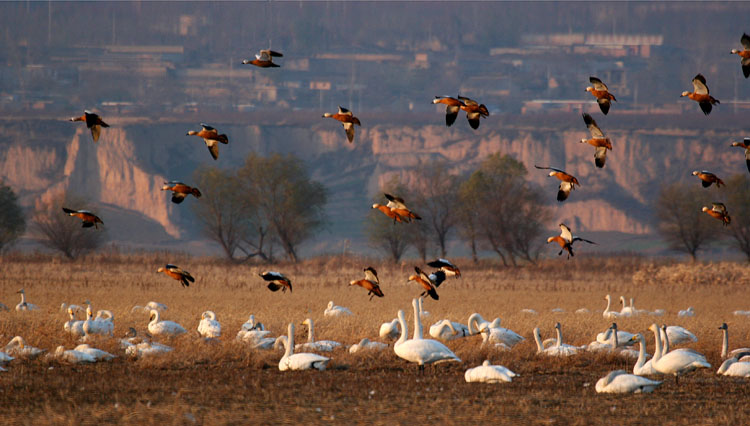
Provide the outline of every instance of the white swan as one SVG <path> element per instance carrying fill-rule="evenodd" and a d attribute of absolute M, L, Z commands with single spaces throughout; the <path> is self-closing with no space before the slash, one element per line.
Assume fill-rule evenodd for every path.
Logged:
<path fill-rule="evenodd" d="M 345 315 L 352 315 L 352 312 L 348 308 L 340 306 L 334 305 L 334 301 L 329 301 L 328 305 L 324 312 L 324 316 L 329 317 L 335 317 Z"/>
<path fill-rule="evenodd" d="M 634 334 L 625 331 L 617 330 L 617 334 L 616 338 L 618 346 L 629 346 L 635 343 L 631 340 L 634 336 Z M 603 344 L 610 344 L 612 341 L 612 337 L 613 327 L 610 326 L 608 329 L 603 332 L 597 334 L 596 341 Z"/>
<path fill-rule="evenodd" d="M 500 327 L 500 318 L 496 318 L 492 323 L 486 324 L 480 329 L 483 337 L 483 344 L 491 344 L 491 343 L 504 345 L 509 348 L 510 348 L 526 339 L 510 329 Z"/>
<path fill-rule="evenodd" d="M 604 311 L 603 312 L 603 317 L 609 319 L 615 318 L 619 317 L 619 313 L 615 311 L 611 311 L 610 309 L 611 305 L 611 297 L 608 293 L 605 297 L 606 302 L 607 300 L 607 305 Z"/>
<path fill-rule="evenodd" d="M 14 360 L 15 358 L 4 352 L 0 351 L 0 364 L 4 364 Z"/>
<path fill-rule="evenodd" d="M 728 327 L 726 323 L 722 323 L 722 324 L 719 328 L 723 333 L 722 343 L 721 358 L 724 359 L 735 356 L 736 354 L 743 353 L 750 353 L 750 348 L 739 348 L 729 351 L 729 344 Z"/>
<path fill-rule="evenodd" d="M 677 317 L 691 317 L 695 316 L 694 308 L 693 307 L 689 307 L 685 310 L 680 310 L 677 315 L 679 316 Z"/>
<path fill-rule="evenodd" d="M 171 352 L 174 348 L 157 342 L 149 342 L 148 340 L 144 340 L 138 343 L 127 343 L 125 350 L 126 355 L 133 357 L 139 358 L 162 354 L 164 353 Z M 126 342 L 122 341 L 120 342 L 124 343 Z"/>
<path fill-rule="evenodd" d="M 716 373 L 721 375 L 740 377 L 750 377 L 750 362 L 742 362 L 738 361 L 738 357 L 741 357 L 747 353 L 740 353 L 736 356 L 734 356 L 724 361 Z"/>
<path fill-rule="evenodd" d="M 250 330 L 265 331 L 265 326 L 261 323 L 256 321 L 256 319 L 253 314 L 251 314 L 246 322 L 241 326 L 241 330 L 250 331 Z"/>
<path fill-rule="evenodd" d="M 381 339 L 393 340 L 397 338 L 399 334 L 399 330 L 398 326 L 399 324 L 398 319 L 394 319 L 390 322 L 382 323 L 379 329 L 379 335 Z"/>
<path fill-rule="evenodd" d="M 479 334 L 481 329 L 486 326 L 491 326 L 489 325 L 493 324 L 487 321 L 478 313 L 472 313 L 469 317 L 467 324 L 469 333 L 471 335 Z"/>
<path fill-rule="evenodd" d="M 216 314 L 212 311 L 206 311 L 202 313 L 201 320 L 197 329 L 200 336 L 206 338 L 217 338 L 221 336 L 221 327 L 220 323 L 216 319 Z"/>
<path fill-rule="evenodd" d="M 525 309 L 521 309 L 521 313 L 529 314 L 533 315 L 536 315 L 537 313 L 538 312 L 533 309 L 527 308 L 523 308 Z"/>
<path fill-rule="evenodd" d="M 22 287 L 17 293 L 21 294 L 21 301 L 20 303 L 16 305 L 15 310 L 21 312 L 26 311 L 39 310 L 38 306 L 33 304 L 26 301 L 25 291 Z"/>
<path fill-rule="evenodd" d="M 575 354 L 575 352 L 570 351 L 565 348 L 558 348 L 554 343 L 550 343 L 549 347 L 545 347 L 541 339 L 540 331 L 538 327 L 535 327 L 533 331 L 534 338 L 537 346 L 537 353 L 552 356 L 567 356 Z"/>
<path fill-rule="evenodd" d="M 403 310 L 399 310 L 398 315 L 401 331 L 400 337 L 394 345 L 394 351 L 396 355 L 405 360 L 410 362 L 417 363 L 420 371 L 424 371 L 424 365 L 434 363 L 449 362 L 453 361 L 458 362 L 463 362 L 452 351 L 439 341 L 428 339 L 417 339 L 407 340 L 408 331 Z M 413 307 L 415 328 L 420 330 L 419 335 L 421 335 L 421 320 L 419 314 L 419 304 L 418 299 L 414 299 L 412 303 Z"/>
<path fill-rule="evenodd" d="M 622 306 L 620 313 L 619 311 L 619 316 L 624 317 L 630 317 L 636 315 L 636 314 L 633 309 L 629 306 L 627 306 L 624 296 L 620 296 L 620 302 Z"/>
<path fill-rule="evenodd" d="M 418 299 L 418 303 L 419 311 L 420 318 L 425 318 L 430 316 L 430 312 L 424 310 L 423 307 L 423 303 L 424 299 L 421 295 Z"/>
<path fill-rule="evenodd" d="M 20 336 L 15 336 L 5 347 L 5 351 L 10 355 L 22 358 L 30 359 L 34 359 L 46 351 L 46 350 L 34 347 L 27 345 L 24 338 Z"/>
<path fill-rule="evenodd" d="M 658 372 L 664 374 L 673 374 L 677 384 L 679 375 L 685 374 L 697 368 L 710 368 L 711 366 L 706 360 L 705 356 L 691 349 L 682 348 L 674 350 L 670 352 L 662 351 L 662 345 L 659 327 L 653 323 L 649 328 L 654 334 L 656 347 L 654 356 L 652 360 L 652 366 Z M 668 346 L 668 340 L 664 343 Z"/>
<path fill-rule="evenodd" d="M 70 309 L 74 311 L 76 313 L 80 313 L 78 312 L 85 313 L 85 309 L 81 306 L 76 304 L 71 304 L 69 305 L 63 302 L 62 304 L 61 302 L 60 312 L 67 312 L 69 308 Z M 87 300 L 84 304 L 89 304 L 91 303 Z"/>
<path fill-rule="evenodd" d="M 627 374 L 624 370 L 614 370 L 596 382 L 595 388 L 598 393 L 650 393 L 663 382 L 655 381 L 636 375 Z"/>
<path fill-rule="evenodd" d="M 555 326 L 556 332 L 556 339 L 555 346 L 561 351 L 568 351 L 570 355 L 576 354 L 580 350 L 585 349 L 585 346 L 576 346 L 564 343 L 563 338 L 561 327 L 561 323 L 557 322 Z"/>
<path fill-rule="evenodd" d="M 53 358 L 56 358 L 63 361 L 75 364 L 84 363 L 94 363 L 97 361 L 95 357 L 87 353 L 79 351 L 73 350 L 67 350 L 62 346 L 58 346 L 55 352 L 49 355 Z"/>
<path fill-rule="evenodd" d="M 273 347 L 276 339 L 269 337 L 271 332 L 264 329 L 263 323 L 256 322 L 254 315 L 251 314 L 247 322 L 244 323 L 236 336 L 236 340 L 249 344 L 254 349 L 270 350 Z"/>
<path fill-rule="evenodd" d="M 696 342 L 699 340 L 697 338 L 693 333 L 686 329 L 680 326 L 667 326 L 666 331 L 668 338 L 671 345 L 677 345 L 685 343 Z"/>
<path fill-rule="evenodd" d="M 519 376 L 518 375 L 505 367 L 500 365 L 491 365 L 489 360 L 485 360 L 481 366 L 467 369 L 464 376 L 466 382 L 500 383 L 503 382 L 511 382 L 513 377 Z"/>
<path fill-rule="evenodd" d="M 97 312 L 97 317 L 93 318 L 93 313 L 90 304 L 86 311 L 87 318 L 82 325 L 84 333 L 87 338 L 93 335 L 104 335 L 113 336 L 114 325 L 112 312 L 108 310 L 101 310 Z"/>
<path fill-rule="evenodd" d="M 294 324 L 291 322 L 288 326 L 288 334 L 285 352 L 278 365 L 279 371 L 296 370 L 317 369 L 321 371 L 325 370 L 330 358 L 315 354 L 309 353 L 294 353 Z"/>
<path fill-rule="evenodd" d="M 575 311 L 576 314 L 590 314 L 591 312 L 589 309 L 585 308 L 580 308 Z"/>
<path fill-rule="evenodd" d="M 468 328 L 463 324 L 444 319 L 430 326 L 429 333 L 433 338 L 444 340 L 451 340 L 464 337 L 469 335 Z"/>
<path fill-rule="evenodd" d="M 639 353 L 638 358 L 633 368 L 633 373 L 640 376 L 647 375 L 657 374 L 658 372 L 653 368 L 652 364 L 652 360 L 646 361 L 646 343 L 643 334 L 639 333 L 631 339 L 633 339 L 639 343 Z"/>
<path fill-rule="evenodd" d="M 108 361 L 116 357 L 114 355 L 102 350 L 90 347 L 88 344 L 81 344 L 74 348 L 74 351 L 82 352 L 87 354 L 93 357 L 97 361 Z"/>
<path fill-rule="evenodd" d="M 153 301 L 149 301 L 145 306 L 136 305 L 131 308 L 131 313 L 135 312 L 139 312 L 150 313 L 151 310 L 157 310 L 162 312 L 168 310 L 167 306 L 161 303 Z"/>
<path fill-rule="evenodd" d="M 69 321 L 65 322 L 63 328 L 67 333 L 71 334 L 76 337 L 81 337 L 85 335 L 83 328 L 84 321 L 80 320 L 76 320 L 75 315 L 75 311 L 69 308 L 68 311 L 69 317 Z"/>
<path fill-rule="evenodd" d="M 353 354 L 363 350 L 372 351 L 379 351 L 387 348 L 389 345 L 384 343 L 371 341 L 367 338 L 363 338 L 359 343 L 351 345 L 349 348 L 349 353 Z"/>
<path fill-rule="evenodd" d="M 186 330 L 178 323 L 171 321 L 160 321 L 160 312 L 157 310 L 151 310 L 150 321 L 148 325 L 148 331 L 154 336 L 161 336 L 172 337 L 186 333 Z"/>
<path fill-rule="evenodd" d="M 315 341 L 314 336 L 314 324 L 312 319 L 308 318 L 303 321 L 302 325 L 306 325 L 308 328 L 308 342 L 297 344 L 294 349 L 297 350 L 306 350 L 324 352 L 331 352 L 337 347 L 341 346 L 341 343 L 329 340 L 325 340 Z"/>

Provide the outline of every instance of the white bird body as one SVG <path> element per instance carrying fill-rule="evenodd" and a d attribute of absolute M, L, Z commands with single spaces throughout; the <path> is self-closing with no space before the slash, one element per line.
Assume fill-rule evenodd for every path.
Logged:
<path fill-rule="evenodd" d="M 287 338 L 285 352 L 282 358 L 280 359 L 278 367 L 280 371 L 316 369 L 320 371 L 324 371 L 330 359 L 330 358 L 315 354 L 309 353 L 294 353 L 294 324 L 290 323 L 288 327 L 288 336 Z"/>
<path fill-rule="evenodd" d="M 631 340 L 636 335 L 625 331 L 619 330 L 617 332 L 617 347 L 629 346 L 635 343 Z M 613 329 L 609 328 L 603 332 L 597 334 L 596 339 L 597 342 L 605 344 L 610 344 L 612 340 L 612 330 Z"/>
<path fill-rule="evenodd" d="M 341 346 L 341 343 L 329 340 L 325 340 L 315 341 L 314 336 L 314 323 L 312 319 L 308 318 L 301 324 L 308 326 L 308 340 L 307 342 L 295 345 L 294 350 L 304 350 L 324 352 L 332 352 L 336 348 Z"/>
<path fill-rule="evenodd" d="M 94 363 L 97 361 L 95 357 L 87 353 L 79 351 L 73 350 L 67 350 L 62 346 L 58 346 L 54 354 L 51 354 L 53 357 L 66 362 L 75 364 L 84 363 Z"/>
<path fill-rule="evenodd" d="M 329 301 L 328 305 L 324 312 L 324 316 L 329 317 L 334 317 L 341 316 L 352 315 L 352 313 L 348 308 L 340 306 L 334 305 L 334 301 Z"/>
<path fill-rule="evenodd" d="M 672 374 L 676 377 L 698 368 L 710 368 L 711 366 L 707 361 L 705 356 L 694 350 L 684 348 L 678 349 L 668 352 L 662 350 L 662 344 L 658 327 L 655 323 L 648 328 L 654 332 L 656 348 L 652 363 L 653 368 L 658 372 L 664 374 Z M 668 346 L 668 341 L 664 343 Z"/>
<path fill-rule="evenodd" d="M 613 319 L 619 317 L 619 312 L 613 311 L 610 310 L 611 306 L 611 297 L 608 293 L 605 297 L 606 302 L 607 300 L 607 305 L 605 309 L 602 314 L 604 318 L 611 319 Z"/>
<path fill-rule="evenodd" d="M 611 372 L 597 381 L 595 388 L 598 393 L 650 393 L 663 382 L 651 380 L 637 375 L 628 374 L 623 370 L 617 370 Z"/>
<path fill-rule="evenodd" d="M 638 358 L 633 368 L 633 373 L 640 376 L 647 375 L 658 374 L 658 372 L 653 368 L 652 364 L 652 360 L 646 361 L 647 354 L 646 351 L 646 343 L 644 338 L 642 334 L 638 333 L 634 338 L 639 344 L 639 353 Z"/>
<path fill-rule="evenodd" d="M 622 307 L 620 313 L 619 311 L 619 316 L 622 317 L 629 317 L 633 316 L 637 314 L 633 308 L 629 306 L 626 305 L 626 302 L 624 296 L 620 296 L 620 300 Z"/>
<path fill-rule="evenodd" d="M 454 361 L 462 362 L 452 351 L 439 341 L 428 339 L 417 339 L 407 340 L 408 330 L 405 320 L 404 312 L 401 309 L 398 313 L 399 322 L 401 327 L 401 335 L 398 341 L 394 345 L 394 351 L 396 355 L 405 360 L 419 365 L 420 370 L 423 370 L 425 364 L 437 363 Z M 421 336 L 421 321 L 419 313 L 419 302 L 415 298 L 412 303 L 414 312 L 414 316 L 415 328 L 419 330 L 418 334 Z"/>
<path fill-rule="evenodd" d="M 534 336 L 537 347 L 537 353 L 546 355 L 551 356 L 568 356 L 577 354 L 577 349 L 574 350 L 567 346 L 558 346 L 555 344 L 551 344 L 547 347 L 544 347 L 541 337 L 539 328 L 535 327 L 533 331 Z"/>
<path fill-rule="evenodd" d="M 85 335 L 83 327 L 84 321 L 76 320 L 75 315 L 75 311 L 69 308 L 68 313 L 70 318 L 69 321 L 65 322 L 63 328 L 66 332 L 76 337 L 81 337 Z"/>
<path fill-rule="evenodd" d="M 81 344 L 74 348 L 74 351 L 82 352 L 92 356 L 97 361 L 108 361 L 114 358 L 116 356 L 105 351 L 95 348 L 90 347 L 88 344 Z"/>
<path fill-rule="evenodd" d="M 483 344 L 503 344 L 508 347 L 512 347 L 517 344 L 525 340 L 525 338 L 510 329 L 499 327 L 500 321 L 498 317 L 496 320 L 483 327 L 480 332 L 481 332 L 483 339 Z"/>
<path fill-rule="evenodd" d="M 576 314 L 590 314 L 590 310 L 586 308 L 580 308 L 575 311 Z"/>
<path fill-rule="evenodd" d="M 46 351 L 46 350 L 30 346 L 27 345 L 25 339 L 20 336 L 16 336 L 5 346 L 5 350 L 11 355 L 22 358 L 30 359 L 34 359 Z"/>
<path fill-rule="evenodd" d="M 466 382 L 500 383 L 503 382 L 511 382 L 513 377 L 519 376 L 518 375 L 505 367 L 500 365 L 491 365 L 489 360 L 485 360 L 481 366 L 474 367 L 466 370 L 464 377 Z"/>
<path fill-rule="evenodd" d="M 353 354 L 362 351 L 378 351 L 386 349 L 389 345 L 384 343 L 371 341 L 367 338 L 363 338 L 359 343 L 351 345 L 349 348 L 349 353 Z"/>
<path fill-rule="evenodd" d="M 522 314 L 523 313 L 535 315 L 538 314 L 536 313 L 538 312 L 533 309 L 527 308 L 523 308 L 525 309 L 521 309 Z"/>
<path fill-rule="evenodd" d="M 38 310 L 38 306 L 33 304 L 26 301 L 25 291 L 23 288 L 16 292 L 21 294 L 21 301 L 20 303 L 16 305 L 15 310 L 20 312 Z"/>
<path fill-rule="evenodd" d="M 250 330 L 265 331 L 265 328 L 263 324 L 259 322 L 257 322 L 253 314 L 251 314 L 246 322 L 241 326 L 241 330 L 250 331 Z"/>
<path fill-rule="evenodd" d="M 149 301 L 145 306 L 136 305 L 131 309 L 131 313 L 141 311 L 141 312 L 150 313 L 151 310 L 157 310 L 161 312 L 168 310 L 167 306 L 161 303 L 153 301 Z"/>
<path fill-rule="evenodd" d="M 750 377 L 750 362 L 739 362 L 735 356 L 724 361 L 716 373 L 728 376 L 743 377 Z"/>
<path fill-rule="evenodd" d="M 695 315 L 694 308 L 692 307 L 688 307 L 688 309 L 684 310 L 680 310 L 677 315 L 679 316 L 677 317 L 692 317 Z"/>
<path fill-rule="evenodd" d="M 220 323 L 216 319 L 216 314 L 212 311 L 206 311 L 202 313 L 201 320 L 197 329 L 200 336 L 206 338 L 217 338 L 221 336 L 221 327 Z"/>
<path fill-rule="evenodd" d="M 4 352 L 0 351 L 0 364 L 5 363 L 7 363 L 14 360 L 15 358 Z"/>
<path fill-rule="evenodd" d="M 151 310 L 151 319 L 148 325 L 148 331 L 154 336 L 161 336 L 172 337 L 186 333 L 186 330 L 178 323 L 171 321 L 160 321 L 160 312 L 157 310 Z"/>
<path fill-rule="evenodd" d="M 680 326 L 667 326 L 666 330 L 669 341 L 671 345 L 678 345 L 684 343 L 697 342 L 698 340 L 694 334 L 688 330 Z"/>
<path fill-rule="evenodd" d="M 171 351 L 174 349 L 172 347 L 156 342 L 149 342 L 146 341 L 127 347 L 125 352 L 127 355 L 139 358 L 151 356 L 166 353 Z"/>
<path fill-rule="evenodd" d="M 262 330 L 240 330 L 237 335 L 236 339 L 250 345 L 252 349 L 270 350 L 274 345 L 276 339 L 269 337 L 265 337 L 270 334 L 270 331 Z"/>
<path fill-rule="evenodd" d="M 112 312 L 108 310 L 98 310 L 96 319 L 93 317 L 93 313 L 90 305 L 86 309 L 87 320 L 83 322 L 83 330 L 86 336 L 96 335 L 113 336 L 114 325 L 113 320 L 114 320 Z"/>
<path fill-rule="evenodd" d="M 468 327 L 460 323 L 454 322 L 447 319 L 444 319 L 430 326 L 429 333 L 433 338 L 444 340 L 451 340 L 469 335 Z"/>
<path fill-rule="evenodd" d="M 379 330 L 379 335 L 381 339 L 386 339 L 391 340 L 397 338 L 399 334 L 399 330 L 398 326 L 399 324 L 398 319 L 395 319 L 390 322 L 382 323 Z"/>

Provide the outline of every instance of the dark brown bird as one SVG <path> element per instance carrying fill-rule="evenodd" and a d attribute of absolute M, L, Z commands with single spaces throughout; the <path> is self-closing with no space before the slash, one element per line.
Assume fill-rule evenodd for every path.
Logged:
<path fill-rule="evenodd" d="M 706 78 L 701 74 L 697 74 L 692 81 L 694 92 L 683 91 L 680 97 L 687 97 L 699 103 L 699 105 L 704 114 L 707 115 L 712 111 L 712 105 L 720 104 L 719 100 L 716 99 L 709 95 L 709 90 L 706 84 Z"/>
<path fill-rule="evenodd" d="M 575 189 L 575 185 L 581 186 L 576 177 L 571 175 L 560 169 L 552 167 L 542 167 L 535 165 L 536 168 L 546 170 L 552 170 L 549 174 L 550 177 L 556 177 L 561 181 L 558 188 L 557 199 L 558 202 L 562 202 L 567 199 L 571 191 Z"/>
<path fill-rule="evenodd" d="M 589 79 L 593 86 L 594 87 L 588 86 L 585 90 L 590 93 L 597 98 L 597 102 L 603 114 L 607 115 L 610 108 L 611 102 L 609 101 L 616 101 L 615 96 L 608 92 L 607 86 L 599 79 L 595 77 L 591 76 Z"/>
<path fill-rule="evenodd" d="M 376 270 L 372 266 L 364 269 L 365 274 L 365 278 L 361 280 L 354 280 L 350 281 L 350 286 L 355 285 L 365 288 L 370 296 L 370 300 L 372 300 L 373 296 L 384 297 L 383 293 L 379 286 L 379 281 Z"/>
<path fill-rule="evenodd" d="M 79 218 L 82 222 L 82 228 L 94 227 L 98 229 L 97 223 L 103 223 L 101 219 L 91 212 L 87 210 L 73 210 L 68 208 L 62 207 L 63 211 L 70 216 L 74 216 Z"/>
<path fill-rule="evenodd" d="M 242 63 L 254 65 L 258 67 L 264 68 L 275 67 L 281 67 L 271 61 L 273 57 L 283 57 L 283 54 L 271 50 L 265 49 L 256 54 L 254 60 L 243 60 Z"/>
<path fill-rule="evenodd" d="M 691 175 L 697 176 L 701 179 L 702 187 L 706 188 L 711 186 L 711 184 L 716 183 L 717 188 L 725 185 L 724 182 L 713 173 L 703 170 L 705 171 L 693 171 Z"/>
<path fill-rule="evenodd" d="M 86 123 L 87 128 L 89 128 L 91 132 L 92 136 L 94 142 L 97 142 L 99 139 L 101 131 L 101 127 L 111 127 L 106 123 L 96 114 L 87 110 L 85 110 L 83 115 L 79 117 L 73 117 L 68 120 L 73 122 L 82 121 Z"/>
<path fill-rule="evenodd" d="M 172 264 L 168 264 L 164 267 L 160 267 L 157 271 L 157 273 L 164 273 L 170 277 L 176 280 L 180 281 L 183 287 L 189 287 L 190 283 L 194 283 L 195 280 L 188 271 L 183 270 L 177 266 Z"/>
<path fill-rule="evenodd" d="M 612 150 L 612 145 L 610 139 L 604 136 L 604 135 L 597 125 L 594 119 L 588 113 L 584 113 L 583 116 L 584 121 L 588 128 L 592 137 L 591 139 L 581 139 L 580 143 L 587 143 L 595 147 L 595 165 L 599 168 L 603 168 L 606 160 L 606 150 Z"/>
<path fill-rule="evenodd" d="M 290 280 L 282 274 L 278 272 L 272 271 L 267 271 L 259 274 L 265 281 L 269 282 L 267 286 L 269 290 L 274 292 L 280 289 L 284 292 L 288 288 L 291 294 L 292 290 L 292 284 Z"/>

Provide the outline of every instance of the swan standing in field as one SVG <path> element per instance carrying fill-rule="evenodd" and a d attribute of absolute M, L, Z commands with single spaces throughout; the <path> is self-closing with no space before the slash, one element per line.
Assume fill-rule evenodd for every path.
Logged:
<path fill-rule="evenodd" d="M 324 312 L 324 316 L 329 317 L 335 317 L 345 315 L 352 315 L 352 312 L 348 308 L 340 306 L 334 305 L 334 301 L 329 301 L 328 305 Z"/>
<path fill-rule="evenodd" d="M 601 393 L 650 393 L 663 382 L 651 380 L 637 375 L 628 374 L 623 370 L 616 370 L 611 372 L 604 377 L 598 380 L 595 386 L 596 392 Z"/>
<path fill-rule="evenodd" d="M 467 369 L 464 376 L 466 382 L 500 383 L 503 382 L 511 382 L 513 377 L 517 377 L 518 375 L 502 365 L 491 365 L 489 360 L 485 360 L 482 365 L 473 368 Z"/>
<path fill-rule="evenodd" d="M 694 308 L 693 307 L 689 307 L 685 310 L 680 310 L 677 315 L 679 316 L 677 317 L 691 317 L 695 316 Z"/>
<path fill-rule="evenodd" d="M 722 324 L 719 328 L 722 332 L 723 335 L 722 342 L 721 358 L 725 359 L 729 357 L 732 357 L 740 353 L 750 353 L 750 348 L 739 348 L 729 351 L 729 344 L 728 327 L 726 323 L 722 323 Z"/>
<path fill-rule="evenodd" d="M 38 310 L 38 306 L 27 302 L 26 299 L 25 291 L 22 287 L 17 293 L 21 295 L 21 302 L 15 306 L 15 310 L 20 312 Z"/>
<path fill-rule="evenodd" d="M 654 334 L 656 347 L 654 356 L 652 360 L 652 366 L 658 372 L 664 374 L 673 374 L 677 384 L 679 375 L 682 375 L 698 368 L 710 368 L 711 366 L 706 360 L 705 356 L 691 349 L 682 348 L 674 350 L 670 352 L 666 352 L 666 347 L 663 353 L 659 327 L 653 323 L 649 328 Z M 665 345 L 668 345 L 668 341 L 665 341 Z"/>
<path fill-rule="evenodd" d="M 390 322 L 382 323 L 379 329 L 379 335 L 381 339 L 393 340 L 397 338 L 399 334 L 399 330 L 398 326 L 399 324 L 398 319 L 395 319 Z"/>
<path fill-rule="evenodd" d="M 386 347 L 390 346 L 384 343 L 371 341 L 367 338 L 363 338 L 360 342 L 349 347 L 349 353 L 353 354 L 362 351 L 378 351 L 388 348 Z"/>
<path fill-rule="evenodd" d="M 85 335 L 83 327 L 84 321 L 76 320 L 75 315 L 75 311 L 69 307 L 68 311 L 69 317 L 69 321 L 65 322 L 63 328 L 67 333 L 69 333 L 75 337 L 81 337 Z"/>
<path fill-rule="evenodd" d="M 728 376 L 743 377 L 750 377 L 750 362 L 741 362 L 737 359 L 746 355 L 750 355 L 750 353 L 738 353 L 738 354 L 724 361 L 716 373 Z"/>
<path fill-rule="evenodd" d="M 405 360 L 410 362 L 417 363 L 420 371 L 424 371 L 424 365 L 427 364 L 456 361 L 457 362 L 463 362 L 452 351 L 439 341 L 428 339 L 417 339 L 407 340 L 408 331 L 403 310 L 399 310 L 398 315 L 399 321 L 401 328 L 401 335 L 398 341 L 394 345 L 394 351 L 396 355 Z M 414 324 L 416 329 L 420 329 L 418 335 L 422 335 L 421 330 L 422 326 L 419 314 L 419 303 L 417 298 L 412 301 L 414 316 Z"/>
<path fill-rule="evenodd" d="M 640 376 L 647 375 L 658 374 L 658 372 L 653 368 L 652 364 L 652 360 L 646 361 L 647 354 L 646 351 L 646 344 L 644 336 L 640 333 L 638 333 L 631 339 L 639 343 L 639 351 L 638 358 L 633 368 L 633 374 Z"/>
<path fill-rule="evenodd" d="M 197 329 L 200 336 L 204 338 L 217 338 L 221 336 L 221 327 L 220 323 L 216 319 L 216 314 L 212 311 L 206 311 L 202 313 L 201 320 Z"/>
<path fill-rule="evenodd" d="M 10 355 L 22 358 L 31 359 L 35 359 L 47 350 L 36 348 L 37 347 L 28 346 L 24 338 L 20 336 L 15 336 L 5 347 L 5 351 Z"/>
<path fill-rule="evenodd" d="M 453 322 L 447 319 L 444 319 L 430 326 L 429 333 L 433 338 L 444 340 L 451 340 L 464 337 L 469 335 L 467 327 L 461 323 Z"/>
<path fill-rule="evenodd" d="M 58 346 L 55 352 L 49 355 L 50 357 L 55 358 L 59 360 L 74 364 L 85 363 L 94 363 L 97 361 L 95 357 L 85 352 L 74 350 L 65 350 L 64 346 Z"/>
<path fill-rule="evenodd" d="M 294 350 L 305 350 L 325 352 L 331 352 L 337 347 L 341 346 L 341 343 L 329 340 L 325 340 L 315 341 L 314 336 L 314 324 L 312 319 L 308 318 L 303 321 L 302 325 L 306 325 L 308 328 L 308 340 L 306 343 L 302 343 L 295 346 Z"/>
<path fill-rule="evenodd" d="M 171 321 L 160 321 L 160 312 L 157 310 L 151 310 L 150 321 L 148 325 L 148 331 L 154 336 L 161 336 L 172 337 L 186 333 L 186 330 L 178 323 Z"/>
<path fill-rule="evenodd" d="M 90 347 L 88 344 L 81 344 L 74 348 L 74 350 L 80 352 L 85 353 L 91 356 L 97 361 L 109 361 L 116 356 L 105 351 L 95 348 Z"/>
<path fill-rule="evenodd" d="M 614 311 L 610 311 L 611 303 L 611 297 L 608 293 L 605 297 L 606 302 L 607 300 L 607 305 L 605 309 L 602 314 L 604 318 L 610 319 L 619 317 L 619 313 Z"/>
<path fill-rule="evenodd" d="M 309 353 L 294 353 L 294 324 L 290 323 L 288 326 L 288 335 L 286 345 L 285 352 L 278 365 L 279 371 L 312 369 L 314 368 L 320 371 L 324 371 L 330 359 L 330 358 L 315 354 Z"/>
<path fill-rule="evenodd" d="M 136 305 L 131 308 L 131 313 L 138 312 L 150 313 L 151 310 L 157 310 L 161 312 L 165 311 L 168 309 L 166 305 L 154 301 L 150 301 L 144 306 Z"/>

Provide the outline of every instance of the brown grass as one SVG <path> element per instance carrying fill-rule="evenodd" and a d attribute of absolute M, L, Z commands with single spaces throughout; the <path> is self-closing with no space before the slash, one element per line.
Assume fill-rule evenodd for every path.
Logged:
<path fill-rule="evenodd" d="M 731 312 L 750 309 L 746 287 L 750 277 L 749 267 L 734 263 L 694 264 L 655 262 L 637 257 L 556 259 L 533 267 L 505 269 L 488 262 L 478 266 L 462 261 L 462 279 L 449 278 L 439 290 L 440 301 L 425 301 L 425 309 L 432 312 L 424 327 L 446 317 L 464 323 L 473 311 L 488 319 L 501 316 L 504 325 L 529 339 L 509 352 L 482 349 L 477 336 L 448 343 L 464 363 L 428 367 L 424 375 L 391 352 L 349 355 L 344 349 L 334 352 L 327 372 L 278 372 L 279 352 L 253 352 L 233 339 L 251 312 L 276 335 L 284 332 L 289 321 L 299 324 L 308 316 L 316 322 L 316 337 L 354 344 L 363 337 L 376 338 L 380 323 L 393 319 L 399 309 L 405 309 L 411 329 L 411 299 L 421 291 L 406 280 L 414 264 L 394 265 L 363 259 L 332 257 L 273 267 L 293 279 L 293 294 L 270 293 L 257 274 L 263 267 L 227 264 L 213 259 L 166 254 L 91 256 L 72 263 L 42 256 L 8 256 L 0 261 L 0 300 L 12 308 L 17 303 L 15 291 L 24 286 L 29 300 L 44 309 L 32 314 L 0 313 L 0 343 L 20 334 L 35 346 L 52 350 L 59 344 L 71 349 L 76 343 L 61 330 L 66 316 L 58 311 L 61 302 L 78 303 L 90 298 L 94 308 L 114 311 L 117 337 L 131 326 L 144 333 L 149 315 L 129 312 L 132 306 L 155 300 L 170 306 L 163 318 L 180 322 L 190 333 L 174 341 L 175 351 L 158 358 L 127 360 L 115 340 L 99 340 L 95 346 L 121 356 L 112 362 L 86 366 L 71 366 L 48 360 L 14 361 L 0 377 L 0 423 L 219 423 L 337 422 L 354 423 L 550 423 L 554 424 L 627 423 L 705 424 L 749 422 L 747 380 L 717 376 L 721 333 L 716 329 L 724 320 L 730 325 L 731 347 L 750 345 L 750 321 Z M 691 346 L 707 355 L 714 368 L 689 374 L 677 387 L 671 377 L 652 395 L 605 396 L 594 393 L 593 384 L 611 369 L 632 369 L 632 362 L 602 354 L 586 354 L 562 360 L 536 356 L 530 329 L 539 325 L 545 338 L 552 335 L 555 321 L 561 321 L 567 343 L 586 344 L 611 323 L 599 314 L 573 314 L 578 307 L 602 311 L 604 294 L 635 296 L 637 308 L 668 310 L 659 322 L 684 325 L 701 339 Z M 512 383 L 498 385 L 466 384 L 462 373 L 487 358 L 522 375 Z M 385 298 L 369 301 L 363 288 L 346 286 L 370 264 L 379 271 Z M 201 313 L 209 309 L 216 312 L 224 333 L 217 344 L 205 344 L 194 335 Z M 155 270 L 168 260 L 189 270 L 198 280 L 188 289 Z M 356 312 L 351 318 L 327 319 L 322 314 L 329 299 Z M 618 321 L 621 330 L 644 331 L 655 318 L 638 317 Z M 695 318 L 677 318 L 677 310 L 694 306 Z M 298 325 L 296 339 L 305 339 L 305 328 Z M 534 308 L 539 315 L 521 314 L 521 308 Z M 648 334 L 649 350 L 653 351 L 653 336 Z M 550 313 L 556 307 L 564 308 L 565 313 Z"/>

